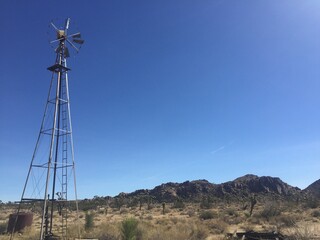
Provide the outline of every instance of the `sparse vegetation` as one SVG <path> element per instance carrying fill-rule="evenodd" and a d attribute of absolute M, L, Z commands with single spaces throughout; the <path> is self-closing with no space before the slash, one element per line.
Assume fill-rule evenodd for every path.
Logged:
<path fill-rule="evenodd" d="M 271 217 L 279 216 L 281 213 L 281 212 L 278 205 L 274 202 L 268 202 L 265 206 L 263 210 L 261 211 L 260 216 L 265 219 L 268 220 L 270 220 Z"/>
<path fill-rule="evenodd" d="M 300 239 L 298 240 L 308 239 L 308 236 L 315 236 L 320 228 L 320 222 L 318 219 L 319 209 L 304 209 L 305 203 L 289 207 L 283 203 L 281 208 L 277 201 L 270 199 L 264 203 L 259 200 L 255 207 L 255 212 L 249 217 L 249 210 L 244 211 L 242 202 L 237 203 L 231 201 L 228 205 L 223 202 L 219 202 L 215 203 L 213 208 L 209 209 L 203 209 L 199 208 L 199 203 L 183 203 L 184 209 L 172 208 L 168 211 L 169 202 L 165 204 L 165 213 L 163 216 L 163 203 L 153 203 L 153 208 L 149 210 L 146 206 L 140 210 L 127 205 L 123 205 L 120 212 L 117 208 L 110 208 L 108 215 L 98 209 L 87 212 L 80 211 L 81 216 L 80 220 L 83 224 L 80 230 L 83 238 L 95 238 L 103 240 L 121 240 L 125 239 L 138 240 L 165 240 L 169 239 L 176 240 L 223 239 L 226 233 L 251 230 L 264 231 L 278 231 L 283 232 L 293 240 Z M 16 239 L 37 239 L 38 235 L 34 228 L 28 228 Z M 70 225 L 69 235 L 76 238 L 78 229 L 74 223 Z M 9 214 L 9 212 L 0 212 L 0 226 L 6 226 L 4 222 Z M 40 217 L 35 217 L 37 227 L 40 220 Z M 7 240 L 6 235 L 0 236 L 1 240 Z M 307 227 L 302 224 L 309 220 Z M 317 227 L 310 227 L 310 222 Z M 70 217 L 76 216 L 71 213 Z"/>
<path fill-rule="evenodd" d="M 205 220 L 212 219 L 218 216 L 217 215 L 215 212 L 214 212 L 210 210 L 206 210 L 206 211 L 201 212 L 199 216 L 201 218 L 199 219 Z"/>
<path fill-rule="evenodd" d="M 206 197 L 204 197 L 200 203 L 200 208 L 203 209 L 208 209 L 212 208 L 212 202 L 210 198 Z"/>
<path fill-rule="evenodd" d="M 136 219 L 132 218 L 128 218 L 128 219 L 123 220 L 121 226 L 121 239 L 124 240 L 135 240 L 137 239 L 138 229 L 138 222 Z"/>
<path fill-rule="evenodd" d="M 125 239 L 136 240 L 184 240 L 225 239 L 225 234 L 239 231 L 279 231 L 289 237 L 290 240 L 319 238 L 320 220 L 320 211 L 317 198 L 307 195 L 283 196 L 275 193 L 269 194 L 252 194 L 234 195 L 230 193 L 233 184 L 227 185 L 228 193 L 221 197 L 201 193 L 201 187 L 197 185 L 190 187 L 191 181 L 183 185 L 200 193 L 193 201 L 178 196 L 175 192 L 175 197 L 159 199 L 146 193 L 136 195 L 121 194 L 114 198 L 96 196 L 92 199 L 87 199 L 80 201 L 80 230 L 82 238 L 91 238 L 105 240 L 121 240 Z M 16 234 L 16 239 L 21 240 L 28 239 L 38 239 L 40 220 L 40 212 L 35 210 L 38 206 L 24 205 L 23 210 L 33 209 L 34 217 L 34 223 L 32 228 L 27 228 L 20 234 Z M 2 204 L 0 215 L 0 231 L 6 229 L 8 217 L 14 210 L 15 204 Z M 78 229 L 76 225 L 74 209 L 69 212 L 70 221 L 68 233 L 70 238 L 77 237 Z M 209 182 L 201 181 L 196 184 L 204 184 L 204 189 L 210 189 Z M 0 235 L 0 240 L 8 240 L 7 235 Z M 55 213 L 55 223 L 59 222 L 59 215 Z M 173 191 L 175 184 L 171 184 L 169 190 Z M 194 196 L 194 194 L 185 194 L 181 196 Z M 159 193 L 154 196 L 163 196 Z M 161 191 L 166 191 L 162 187 Z"/>
<path fill-rule="evenodd" d="M 305 205 L 306 208 L 316 209 L 319 205 L 319 200 L 313 197 L 309 197 L 306 202 Z"/>
<path fill-rule="evenodd" d="M 175 199 L 173 206 L 171 207 L 179 209 L 184 209 L 185 207 L 185 205 L 183 201 L 184 200 L 178 199 L 176 201 Z"/>

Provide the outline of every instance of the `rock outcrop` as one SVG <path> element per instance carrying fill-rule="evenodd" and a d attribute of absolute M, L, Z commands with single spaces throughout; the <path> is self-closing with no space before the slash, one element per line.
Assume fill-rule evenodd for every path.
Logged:
<path fill-rule="evenodd" d="M 266 176 L 258 177 L 258 176 L 249 174 L 231 181 L 219 184 L 210 183 L 206 180 L 187 181 L 182 183 L 173 183 L 171 182 L 160 185 L 151 190 L 139 190 L 125 195 L 129 198 L 150 197 L 160 202 L 164 201 L 169 202 L 175 201 L 177 199 L 188 201 L 199 201 L 204 198 L 217 198 L 234 197 L 238 199 L 242 197 L 249 197 L 253 195 L 266 195 L 283 197 L 298 196 L 304 193 L 299 188 L 291 186 L 283 181 L 279 178 Z M 310 189 L 320 189 L 320 180 L 318 185 L 310 185 Z"/>

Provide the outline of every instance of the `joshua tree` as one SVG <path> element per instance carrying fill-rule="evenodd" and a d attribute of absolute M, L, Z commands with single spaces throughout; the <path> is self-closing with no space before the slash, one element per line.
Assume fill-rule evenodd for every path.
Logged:
<path fill-rule="evenodd" d="M 106 216 L 108 214 L 109 200 L 109 198 L 107 198 L 106 201 L 105 214 Z"/>
<path fill-rule="evenodd" d="M 163 202 L 162 205 L 163 210 L 162 211 L 163 216 L 165 213 L 165 202 Z"/>
<path fill-rule="evenodd" d="M 142 199 L 140 197 L 139 202 L 139 209 L 141 212 L 142 204 Z"/>
<path fill-rule="evenodd" d="M 255 195 L 253 195 L 252 197 L 251 195 L 250 202 L 250 215 L 251 217 L 255 204 L 256 206 L 257 201 Z"/>
<path fill-rule="evenodd" d="M 148 210 L 152 209 L 153 198 L 150 196 L 148 196 L 147 199 L 147 208 Z"/>

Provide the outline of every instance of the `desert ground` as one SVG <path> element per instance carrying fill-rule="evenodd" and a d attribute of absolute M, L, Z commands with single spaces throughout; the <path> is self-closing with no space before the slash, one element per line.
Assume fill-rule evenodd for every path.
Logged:
<path fill-rule="evenodd" d="M 81 238 L 87 239 L 115 240 L 119 239 L 164 240 L 211 240 L 234 239 L 232 235 L 237 232 L 241 232 L 253 230 L 259 232 L 271 232 L 275 231 L 287 236 L 287 239 L 302 240 L 320 239 L 320 207 L 306 203 L 285 202 L 277 201 L 267 201 L 265 202 L 259 202 L 255 205 L 251 217 L 250 211 L 244 203 L 227 203 L 223 202 L 215 203 L 210 206 L 205 207 L 198 203 L 185 203 L 178 205 L 174 203 L 168 203 L 162 204 L 158 203 L 139 206 L 126 206 L 116 207 L 98 206 L 94 209 L 79 212 L 79 220 L 77 223 L 76 212 L 69 212 L 69 221 L 68 234 L 70 239 L 75 239 L 80 228 Z M 25 229 L 23 232 L 15 234 L 14 239 L 38 239 L 40 222 L 40 214 L 35 212 L 34 217 L 33 225 Z M 8 208 L 3 205 L 0 214 L 0 231 L 5 232 L 8 219 L 10 214 L 14 212 L 14 209 Z M 58 227 L 60 222 L 58 214 L 54 216 L 55 227 Z M 0 237 L 1 240 L 9 239 L 8 235 L 4 233 Z"/>

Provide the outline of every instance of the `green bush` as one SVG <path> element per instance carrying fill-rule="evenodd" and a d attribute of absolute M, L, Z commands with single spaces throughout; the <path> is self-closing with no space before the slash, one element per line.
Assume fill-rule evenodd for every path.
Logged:
<path fill-rule="evenodd" d="M 138 232 L 139 234 L 138 227 L 138 222 L 136 219 L 132 218 L 128 218 L 128 219 L 123 220 L 121 224 L 121 239 L 124 240 L 136 240 L 137 238 Z"/>
<path fill-rule="evenodd" d="M 87 231 L 91 230 L 94 226 L 94 215 L 93 213 L 89 214 L 91 213 L 86 213 L 85 218 L 85 230 Z"/>
<path fill-rule="evenodd" d="M 218 216 L 217 215 L 215 212 L 208 210 L 209 211 L 204 211 L 200 213 L 199 218 L 203 220 L 212 219 Z"/>

